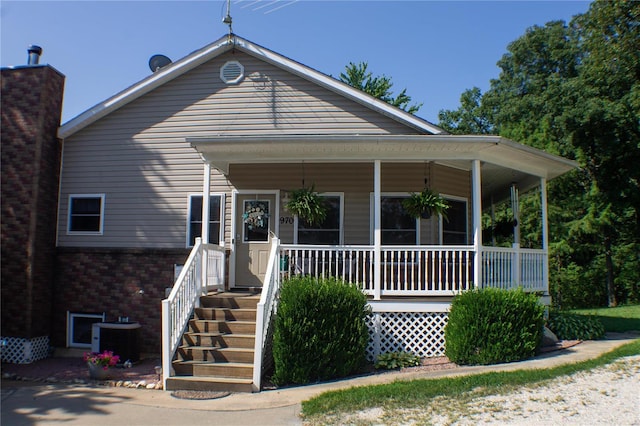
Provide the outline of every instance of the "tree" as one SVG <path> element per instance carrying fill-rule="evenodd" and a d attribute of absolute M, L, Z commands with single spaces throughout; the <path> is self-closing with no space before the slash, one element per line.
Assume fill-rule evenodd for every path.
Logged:
<path fill-rule="evenodd" d="M 475 87 L 464 91 L 460 98 L 461 107 L 457 110 L 441 110 L 438 115 L 440 123 L 439 126 L 453 134 L 490 134 L 495 131 L 490 119 L 482 105 L 482 94 L 479 88 Z"/>
<path fill-rule="evenodd" d="M 422 104 L 414 104 L 410 106 L 411 97 L 406 94 L 406 89 L 403 89 L 398 95 L 394 97 L 391 90 L 393 84 L 390 77 L 384 75 L 377 77 L 373 77 L 372 73 L 367 71 L 368 67 L 368 62 L 361 62 L 357 64 L 351 62 L 345 68 L 345 72 L 340 74 L 340 81 L 341 81 L 370 95 L 384 101 L 409 113 L 414 114 L 419 110 Z"/>
<path fill-rule="evenodd" d="M 593 2 L 587 12 L 574 18 L 569 25 L 559 20 L 528 29 L 524 35 L 510 44 L 507 52 L 498 62 L 501 72 L 484 95 L 477 89 L 468 90 L 461 96 L 461 107 L 457 110 L 440 112 L 441 125 L 451 131 L 483 133 L 487 130 L 541 149 L 578 160 L 581 169 L 551 182 L 549 188 L 551 235 L 552 284 L 556 301 L 563 300 L 565 307 L 597 305 L 639 300 L 640 270 L 640 98 L 640 3 L 629 1 Z M 522 226 L 530 222 L 524 216 Z"/>

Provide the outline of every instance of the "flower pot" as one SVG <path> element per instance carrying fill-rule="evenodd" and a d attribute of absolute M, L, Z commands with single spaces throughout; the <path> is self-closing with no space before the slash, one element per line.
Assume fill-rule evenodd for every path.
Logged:
<path fill-rule="evenodd" d="M 109 368 L 105 369 L 104 367 L 96 365 L 91 363 L 87 363 L 89 370 L 89 375 L 91 379 L 100 380 L 105 380 L 109 378 L 111 372 Z"/>

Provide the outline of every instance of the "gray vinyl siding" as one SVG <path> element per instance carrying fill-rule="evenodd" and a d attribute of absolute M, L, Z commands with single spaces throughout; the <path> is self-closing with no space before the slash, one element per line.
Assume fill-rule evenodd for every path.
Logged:
<path fill-rule="evenodd" d="M 318 134 L 416 134 L 414 130 L 348 99 L 274 66 L 242 53 L 228 53 L 196 68 L 132 102 L 85 128 L 64 141 L 58 222 L 58 245 L 73 247 L 147 247 L 180 248 L 186 245 L 188 194 L 202 192 L 203 167 L 201 158 L 185 140 L 189 137 L 220 135 Z M 368 202 L 368 195 L 359 191 L 372 191 L 373 165 L 361 164 L 345 171 L 352 179 L 327 177 L 326 190 L 320 183 L 321 169 L 315 177 L 322 191 L 345 191 L 346 238 L 360 244 L 368 243 L 368 209 L 360 210 L 360 205 Z M 105 194 L 104 232 L 101 236 L 67 235 L 69 194 Z M 246 77 L 239 85 L 227 85 L 219 79 L 219 68 L 228 60 L 238 60 L 244 65 Z M 229 241 L 231 194 L 232 187 L 220 173 L 213 171 L 211 192 L 226 192 L 226 240 Z M 262 177 L 255 179 L 254 188 L 267 186 L 271 189 L 295 188 L 300 185 L 299 166 L 291 166 L 290 171 L 296 178 L 282 178 L 281 184 L 268 186 Z M 268 84 L 263 88 L 254 81 L 258 75 L 267 77 Z M 312 183 L 315 175 L 308 174 L 307 182 Z M 352 217 L 347 214 L 352 209 L 358 213 Z"/>

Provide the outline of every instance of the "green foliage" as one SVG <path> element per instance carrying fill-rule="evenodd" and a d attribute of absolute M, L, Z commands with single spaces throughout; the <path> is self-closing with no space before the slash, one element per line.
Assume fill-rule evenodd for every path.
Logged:
<path fill-rule="evenodd" d="M 446 212 L 449 207 L 449 205 L 446 200 L 437 193 L 425 187 L 421 193 L 410 193 L 410 196 L 403 201 L 403 207 L 409 215 L 418 219 L 422 217 L 429 218 L 432 214 L 441 215 L 446 219 Z"/>
<path fill-rule="evenodd" d="M 295 277 L 283 282 L 275 323 L 273 347 L 275 370 L 272 381 L 280 385 L 290 383 L 302 384 L 342 377 L 353 374 L 364 364 L 369 335 L 365 319 L 369 313 L 366 296 L 357 286 L 333 278 L 320 280 L 310 277 Z"/>
<path fill-rule="evenodd" d="M 373 77 L 371 72 L 367 72 L 368 62 L 361 62 L 357 64 L 351 62 L 345 68 L 345 72 L 340 74 L 340 81 L 360 90 L 372 96 L 410 113 L 415 114 L 423 104 L 416 104 L 409 106 L 412 98 L 406 94 L 406 89 L 403 89 L 398 95 L 394 97 L 391 90 L 393 84 L 390 77 L 384 75 L 379 77 Z"/>
<path fill-rule="evenodd" d="M 592 340 L 604 338 L 605 329 L 601 321 L 594 317 L 574 314 L 563 312 L 551 311 L 547 326 L 560 340 Z"/>
<path fill-rule="evenodd" d="M 640 302 L 640 166 L 640 120 L 640 8 L 637 1 L 593 1 L 587 12 L 577 16 L 569 23 L 554 21 L 530 28 L 508 46 L 508 50 L 498 62 L 501 72 L 499 78 L 492 80 L 489 90 L 483 94 L 476 88 L 463 92 L 459 110 L 440 112 L 441 126 L 453 133 L 496 133 L 534 147 L 577 160 L 581 169 L 553 181 L 549 184 L 550 268 L 554 305 L 564 308 L 607 306 Z M 520 216 L 523 246 L 538 239 L 535 227 L 539 211 L 523 211 Z"/>
<path fill-rule="evenodd" d="M 421 358 L 419 356 L 406 352 L 389 352 L 378 356 L 375 365 L 374 365 L 376 369 L 383 369 L 390 370 L 404 368 L 404 367 L 419 366 L 421 362 Z"/>
<path fill-rule="evenodd" d="M 469 291 L 455 296 L 452 302 L 448 323 L 445 328 L 446 356 L 453 362 L 464 365 L 473 364 L 489 364 L 515 361 L 528 358 L 534 355 L 541 341 L 544 321 L 543 317 L 544 307 L 538 303 L 537 295 L 525 293 L 522 289 L 506 290 L 487 288 L 485 289 Z"/>
<path fill-rule="evenodd" d="M 290 200 L 285 207 L 292 213 L 305 221 L 311 226 L 320 225 L 325 221 L 327 214 L 327 206 L 324 199 L 316 192 L 313 185 L 309 188 L 301 188 L 290 192 Z"/>

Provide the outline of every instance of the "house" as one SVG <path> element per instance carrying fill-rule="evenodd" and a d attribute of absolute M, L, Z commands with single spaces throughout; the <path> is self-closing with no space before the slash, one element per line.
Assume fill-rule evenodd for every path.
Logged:
<path fill-rule="evenodd" d="M 370 356 L 402 348 L 427 357 L 444 353 L 443 330 L 452 296 L 461 291 L 480 286 L 523 287 L 548 301 L 546 182 L 576 167 L 574 162 L 495 136 L 452 136 L 428 122 L 363 93 L 328 76 L 231 33 L 152 74 L 59 127 L 58 136 L 62 142 L 51 338 L 53 345 L 62 346 L 68 338 L 68 316 L 85 313 L 109 321 L 124 317 L 141 323 L 142 352 L 160 352 L 163 341 L 163 374 L 168 384 L 177 368 L 171 361 L 184 340 L 183 332 L 197 304 L 208 305 L 198 297 L 210 290 L 262 290 L 255 320 L 255 344 L 249 352 L 253 362 L 246 379 L 255 391 L 260 388 L 264 350 L 280 281 L 289 274 L 335 276 L 361 284 L 372 305 Z M 539 190 L 541 199 L 542 246 L 534 249 L 490 247 L 482 242 L 481 212 L 495 202 L 526 190 Z M 329 205 L 328 219 L 313 227 L 285 210 L 292 190 L 313 186 Z M 448 221 L 437 215 L 424 220 L 408 217 L 401 203 L 411 193 L 427 187 L 438 192 L 449 201 Z"/>

